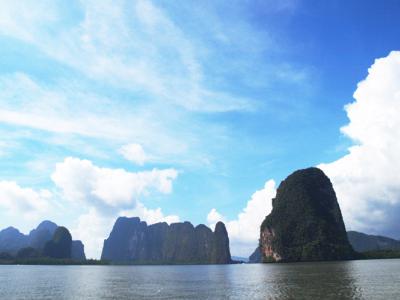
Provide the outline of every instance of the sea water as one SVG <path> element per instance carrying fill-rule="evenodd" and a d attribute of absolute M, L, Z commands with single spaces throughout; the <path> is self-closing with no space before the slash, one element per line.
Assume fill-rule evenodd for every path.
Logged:
<path fill-rule="evenodd" d="M 0 299 L 400 299 L 400 260 L 396 259 L 381 260 L 282 264 L 197 265 L 173 266 L 15 266 L 0 266 Z"/>

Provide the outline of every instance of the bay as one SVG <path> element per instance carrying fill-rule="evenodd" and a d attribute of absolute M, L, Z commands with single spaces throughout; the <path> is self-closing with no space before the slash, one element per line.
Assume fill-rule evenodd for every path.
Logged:
<path fill-rule="evenodd" d="M 0 299 L 400 299 L 400 259 L 283 264 L 204 265 L 166 266 L 23 266 L 16 265 L 0 266 Z"/>

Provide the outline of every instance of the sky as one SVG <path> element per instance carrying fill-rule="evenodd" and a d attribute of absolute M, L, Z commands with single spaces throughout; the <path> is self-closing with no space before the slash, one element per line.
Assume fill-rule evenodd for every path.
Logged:
<path fill-rule="evenodd" d="M 400 117 L 400 2 L 396 0 L 308 1 L 295 0 L 233 1 L 22 1 L 0 0 L 0 228 L 13 226 L 26 233 L 46 219 L 69 228 L 74 238 L 83 240 L 87 257 L 99 258 L 103 243 L 118 216 L 138 216 L 147 223 L 189 221 L 195 225 L 203 223 L 213 227 L 220 219 L 227 225 L 232 255 L 248 256 L 258 244 L 259 226 L 271 209 L 271 202 L 281 181 L 295 170 L 317 165 L 329 176 L 336 191 L 347 229 L 400 238 Z"/>

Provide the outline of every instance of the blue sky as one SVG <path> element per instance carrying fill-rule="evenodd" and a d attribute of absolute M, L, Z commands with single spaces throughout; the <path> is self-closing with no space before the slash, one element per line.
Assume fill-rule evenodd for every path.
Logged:
<path fill-rule="evenodd" d="M 187 220 L 211 225 L 220 219 L 227 223 L 233 254 L 248 255 L 257 243 L 258 223 L 270 211 L 270 201 L 279 182 L 296 169 L 319 165 L 330 175 L 339 198 L 348 228 L 399 236 L 396 225 L 382 222 L 398 203 L 397 178 L 392 177 L 370 192 L 371 182 L 380 182 L 381 173 L 371 174 L 361 168 L 357 174 L 346 171 L 355 169 L 354 156 L 347 158 L 353 146 L 358 145 L 375 160 L 372 149 L 378 149 L 382 157 L 390 157 L 397 145 L 385 148 L 371 142 L 374 134 L 382 138 L 382 132 L 371 129 L 371 137 L 361 134 L 370 128 L 382 128 L 373 123 L 381 116 L 390 128 L 390 141 L 397 139 L 397 121 L 390 122 L 386 114 L 398 108 L 396 92 L 400 84 L 395 70 L 400 42 L 400 3 L 396 1 L 267 1 L 34 1 L 0 1 L 0 185 L 1 227 L 12 225 L 26 232 L 44 218 L 70 227 L 74 237 L 83 239 L 89 256 L 96 257 L 117 215 L 137 215 L 149 222 Z M 378 80 L 393 83 L 393 93 L 364 100 L 367 96 L 352 97 L 362 79 L 372 87 Z M 387 174 L 391 172 L 386 162 L 377 159 L 375 169 Z M 383 109 L 369 110 L 371 101 Z M 343 107 L 354 102 L 353 113 Z M 383 99 L 393 99 L 390 103 L 382 103 Z M 347 194 L 349 186 L 357 188 Z M 367 212 L 376 217 L 369 220 Z M 385 58 L 376 64 L 376 58 Z"/>

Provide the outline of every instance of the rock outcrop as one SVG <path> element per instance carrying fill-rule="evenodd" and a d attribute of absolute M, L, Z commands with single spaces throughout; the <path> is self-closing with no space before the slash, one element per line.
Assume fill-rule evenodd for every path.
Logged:
<path fill-rule="evenodd" d="M 263 262 L 276 261 L 289 262 L 352 259 L 354 252 L 348 240 L 342 216 L 333 187 L 328 177 L 319 168 L 309 168 L 294 172 L 283 181 L 278 188 L 276 197 L 272 203 L 273 208 L 270 214 L 266 217 L 261 226 L 260 239 L 260 247 Z"/>
<path fill-rule="evenodd" d="M 8 253 L 14 255 L 22 248 L 26 247 L 29 245 L 28 241 L 28 237 L 23 234 L 17 229 L 13 227 L 9 227 L 0 231 L 0 252 Z"/>
<path fill-rule="evenodd" d="M 374 235 L 368 235 L 360 232 L 352 231 L 348 231 L 347 234 L 350 243 L 355 251 L 359 252 L 376 251 L 385 250 L 389 250 L 400 251 L 400 241 L 390 238 L 382 236 Z"/>
<path fill-rule="evenodd" d="M 79 240 L 73 240 L 72 243 L 71 254 L 71 258 L 74 260 L 82 261 L 86 260 L 86 258 L 84 250 L 84 244 Z"/>
<path fill-rule="evenodd" d="M 121 262 L 137 264 L 222 264 L 231 263 L 231 257 L 229 247 L 229 240 L 225 225 L 221 222 L 217 223 L 214 232 L 209 228 L 204 225 L 199 225 L 195 227 L 190 222 L 168 224 L 166 223 L 158 223 L 149 226 L 138 218 L 132 218 L 120 217 L 117 220 L 108 239 L 105 239 L 101 259 L 117 262 Z"/>
<path fill-rule="evenodd" d="M 248 261 L 250 263 L 261 263 L 262 261 L 261 251 L 260 247 L 257 247 L 251 255 L 249 256 Z"/>
<path fill-rule="evenodd" d="M 71 259 L 72 245 L 72 237 L 69 231 L 64 227 L 58 227 L 55 232 L 51 240 L 46 243 L 43 249 L 43 255 L 46 257 L 62 259 Z"/>
<path fill-rule="evenodd" d="M 228 233 L 225 226 L 223 222 L 218 222 L 215 227 L 214 236 L 215 257 L 211 256 L 211 261 L 214 263 L 219 264 L 223 264 L 230 263 L 231 261 L 231 256 L 229 248 L 229 240 Z M 206 247 L 205 250 L 207 250 Z"/>
<path fill-rule="evenodd" d="M 54 223 L 46 220 L 42 222 L 38 225 L 36 229 L 31 230 L 28 237 L 29 242 L 29 246 L 35 249 L 42 250 L 47 242 L 52 239 L 54 233 L 58 226 Z"/>

